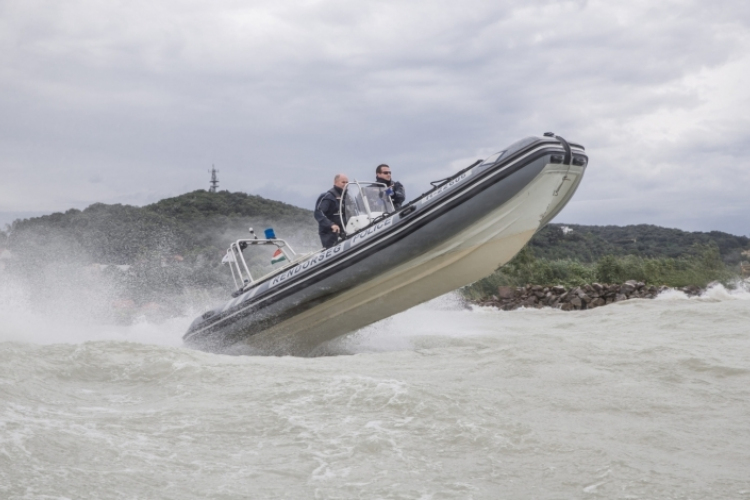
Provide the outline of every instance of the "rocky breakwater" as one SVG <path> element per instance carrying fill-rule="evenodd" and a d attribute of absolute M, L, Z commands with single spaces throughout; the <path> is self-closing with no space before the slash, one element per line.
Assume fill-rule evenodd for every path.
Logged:
<path fill-rule="evenodd" d="M 653 299 L 660 293 L 671 288 L 664 286 L 647 285 L 642 282 L 628 281 L 621 284 L 603 284 L 595 283 L 569 288 L 562 286 L 545 286 L 528 284 L 524 287 L 516 287 L 504 286 L 498 287 L 497 294 L 488 299 L 475 301 L 476 305 L 492 306 L 505 310 L 513 310 L 521 307 L 532 308 L 552 307 L 567 311 L 590 309 L 633 298 L 648 299 Z M 688 286 L 676 289 L 690 296 L 700 295 L 703 290 L 696 286 Z"/>

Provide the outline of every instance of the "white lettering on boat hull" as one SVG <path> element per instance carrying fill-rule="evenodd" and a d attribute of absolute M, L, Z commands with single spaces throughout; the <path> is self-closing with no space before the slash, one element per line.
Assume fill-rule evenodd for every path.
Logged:
<path fill-rule="evenodd" d="M 426 196 L 419 202 L 423 205 L 444 192 L 457 184 L 468 177 L 472 173 L 473 169 L 468 171 L 453 179 L 438 189 L 434 192 Z"/>
<path fill-rule="evenodd" d="M 303 271 L 316 266 L 338 254 L 343 250 L 344 243 L 341 244 L 323 251 L 302 263 L 297 265 L 291 269 L 273 278 L 269 284 L 269 288 L 273 287 L 289 279 Z"/>
<path fill-rule="evenodd" d="M 364 240 L 369 238 L 384 229 L 392 225 L 393 221 L 393 216 L 386 219 L 354 235 L 354 236 L 351 240 L 350 246 L 354 247 L 353 246 Z"/>

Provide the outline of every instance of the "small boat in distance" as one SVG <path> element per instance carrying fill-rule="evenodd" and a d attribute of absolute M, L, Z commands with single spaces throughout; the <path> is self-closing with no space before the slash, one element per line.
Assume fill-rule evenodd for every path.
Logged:
<path fill-rule="evenodd" d="M 395 211 L 383 184 L 351 182 L 347 185 L 342 196 L 342 216 L 347 236 L 332 248 L 298 256 L 286 242 L 267 230 L 266 239 L 239 239 L 231 245 L 224 260 L 229 265 L 238 288 L 231 300 L 197 318 L 183 337 L 186 345 L 215 352 L 237 352 L 248 346 L 253 352 L 281 355 L 313 355 L 320 344 L 390 316 L 485 277 L 510 260 L 524 245 L 566 205 L 579 185 L 589 160 L 583 147 L 548 132 L 542 137 L 529 137 L 467 167 L 448 178 L 433 183 L 433 188 Z M 275 258 L 285 258 L 288 264 L 258 279 L 252 276 L 242 251 L 261 245 L 276 246 Z"/>

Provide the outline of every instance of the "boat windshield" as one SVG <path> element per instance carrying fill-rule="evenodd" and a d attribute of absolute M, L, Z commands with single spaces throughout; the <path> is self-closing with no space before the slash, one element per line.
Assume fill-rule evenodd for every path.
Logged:
<path fill-rule="evenodd" d="M 344 189 L 342 208 L 342 217 L 347 233 L 353 233 L 367 226 L 376 218 L 386 213 L 394 212 L 393 203 L 384 184 L 374 183 L 362 183 L 355 181 L 348 184 Z"/>

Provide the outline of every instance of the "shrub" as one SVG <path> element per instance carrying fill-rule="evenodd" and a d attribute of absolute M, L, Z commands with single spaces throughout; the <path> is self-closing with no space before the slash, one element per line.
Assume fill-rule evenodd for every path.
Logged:
<path fill-rule="evenodd" d="M 507 264 L 497 270 L 491 275 L 463 288 L 460 292 L 466 297 L 474 300 L 487 298 L 495 294 L 498 286 L 523 286 L 527 284 L 535 284 L 547 286 L 558 285 L 569 287 L 595 282 L 606 283 L 623 283 L 629 280 L 641 281 L 650 285 L 662 285 L 677 287 L 692 285 L 704 288 L 709 282 L 717 281 L 727 284 L 735 277 L 726 267 L 716 245 L 693 245 L 688 256 L 681 258 L 671 258 L 667 257 L 646 259 L 631 255 L 622 256 L 606 255 L 591 264 L 572 259 L 549 260 L 536 258 L 530 247 L 526 247 Z"/>

